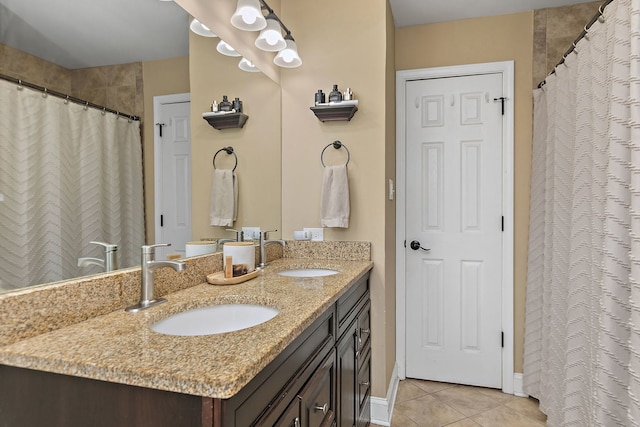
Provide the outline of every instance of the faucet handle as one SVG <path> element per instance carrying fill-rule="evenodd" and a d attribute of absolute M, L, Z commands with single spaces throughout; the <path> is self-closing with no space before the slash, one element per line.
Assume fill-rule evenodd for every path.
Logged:
<path fill-rule="evenodd" d="M 241 230 L 230 229 L 226 229 L 226 231 L 236 232 L 236 241 L 239 242 L 243 241 L 244 239 L 244 232 Z"/>
<path fill-rule="evenodd" d="M 158 247 L 166 247 L 171 246 L 171 243 L 159 243 L 161 244 L 145 245 L 141 246 L 142 252 L 144 254 L 155 254 L 155 248 Z"/>
<path fill-rule="evenodd" d="M 90 241 L 91 244 L 94 244 L 102 246 L 105 248 L 105 252 L 116 252 L 118 249 L 118 245 L 114 244 L 104 243 L 106 242 L 94 241 Z"/>
<path fill-rule="evenodd" d="M 276 229 L 272 230 L 265 230 L 260 232 L 261 234 L 262 239 L 267 240 L 268 238 L 268 233 L 273 232 L 279 231 Z"/>

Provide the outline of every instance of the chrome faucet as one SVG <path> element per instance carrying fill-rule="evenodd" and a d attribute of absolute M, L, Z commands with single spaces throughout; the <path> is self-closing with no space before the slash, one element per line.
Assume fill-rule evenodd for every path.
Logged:
<path fill-rule="evenodd" d="M 125 311 L 130 312 L 137 312 L 163 303 L 167 301 L 165 298 L 154 298 L 154 274 L 155 270 L 164 267 L 169 267 L 179 272 L 186 270 L 186 264 L 181 261 L 155 261 L 155 247 L 167 247 L 171 244 L 156 244 L 154 245 L 142 245 L 141 250 L 141 298 L 138 304 L 126 308 Z"/>
<path fill-rule="evenodd" d="M 236 233 L 236 239 L 226 238 L 219 239 L 217 240 L 218 250 L 221 248 L 224 243 L 229 242 L 242 242 L 244 238 L 244 232 L 240 230 L 230 229 L 226 229 L 226 231 L 231 231 Z"/>
<path fill-rule="evenodd" d="M 105 258 L 103 259 L 87 257 L 83 257 L 78 259 L 78 267 L 85 267 L 91 265 L 95 265 L 100 267 L 106 272 L 110 272 L 118 269 L 117 254 L 118 246 L 114 244 L 109 244 L 104 242 L 94 241 L 89 242 L 92 244 L 100 245 L 104 247 L 104 254 Z"/>
<path fill-rule="evenodd" d="M 277 243 L 281 244 L 284 249 L 286 244 L 284 240 L 267 240 L 268 233 L 278 230 L 270 230 L 268 231 L 260 231 L 260 242 L 259 240 L 260 247 L 260 262 L 258 265 L 259 268 L 263 268 L 267 266 L 266 259 L 266 246 L 271 243 Z"/>

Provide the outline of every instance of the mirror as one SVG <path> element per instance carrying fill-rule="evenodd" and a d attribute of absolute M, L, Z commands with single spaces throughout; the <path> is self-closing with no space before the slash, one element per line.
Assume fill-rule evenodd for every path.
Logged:
<path fill-rule="evenodd" d="M 238 216 L 233 228 L 249 226 L 260 227 L 264 230 L 280 229 L 281 211 L 280 89 L 278 85 L 261 73 L 246 73 L 237 68 L 238 58 L 223 57 L 214 50 L 218 40 L 198 36 L 188 31 L 188 15 L 172 2 L 134 2 L 151 3 L 149 7 L 171 7 L 173 11 L 184 23 L 185 38 L 189 40 L 189 56 L 154 59 L 146 57 L 131 61 L 139 68 L 134 78 L 144 86 L 128 101 L 130 108 L 121 109 L 141 116 L 142 141 L 144 149 L 145 215 L 147 243 L 155 243 L 154 180 L 153 148 L 154 144 L 153 96 L 185 92 L 191 92 L 191 122 L 192 234 L 189 240 L 232 237 L 233 233 L 227 232 L 225 227 L 212 227 L 209 223 L 209 206 L 213 171 L 212 162 L 214 153 L 222 147 L 233 146 L 238 157 L 237 175 L 239 183 Z M 13 7 L 22 0 L 0 0 L 0 73 L 22 78 L 41 86 L 54 88 L 57 79 L 43 79 L 39 82 L 31 72 L 38 59 L 5 45 L 24 34 L 15 30 L 17 21 Z M 213 99 L 220 100 L 223 95 L 243 100 L 244 113 L 250 117 L 242 129 L 215 130 L 202 117 L 202 113 L 208 110 Z M 52 15 L 50 5 L 38 6 L 36 2 L 28 2 L 29 8 L 38 8 L 52 20 L 59 15 L 65 20 L 82 0 L 64 2 Z M 167 64 L 176 65 L 185 70 L 182 86 L 166 76 Z M 117 0 L 118 5 L 100 6 L 130 11 L 131 4 L 126 0 Z M 110 76 L 119 74 L 130 76 L 123 65 L 114 65 Z M 70 28 L 76 39 L 85 39 L 78 33 L 79 29 L 65 22 L 62 26 Z M 102 39 L 108 45 L 121 47 L 110 34 Z M 50 40 L 43 25 L 38 27 L 38 35 L 44 40 Z M 90 13 L 107 16 L 93 5 Z M 151 45 L 163 47 L 150 33 Z M 97 246 L 96 251 L 86 255 L 97 257 L 102 254 Z M 93 41 L 94 45 L 85 49 L 97 50 L 97 41 Z M 229 167 L 223 160 L 218 167 Z M 96 270 L 87 270 L 87 274 L 97 274 Z M 52 45 L 47 45 L 44 50 L 51 51 Z M 0 292 L 12 289 L 0 287 Z M 13 25 L 5 25 L 9 19 Z M 95 102 L 103 106 L 107 102 Z"/>

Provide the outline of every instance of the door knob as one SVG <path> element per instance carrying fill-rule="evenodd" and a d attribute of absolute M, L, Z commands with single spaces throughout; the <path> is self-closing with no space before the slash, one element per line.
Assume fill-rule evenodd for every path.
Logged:
<path fill-rule="evenodd" d="M 414 240 L 410 243 L 410 247 L 412 250 L 416 250 L 420 249 L 424 251 L 430 251 L 430 249 L 422 247 L 420 242 L 416 240 Z"/>

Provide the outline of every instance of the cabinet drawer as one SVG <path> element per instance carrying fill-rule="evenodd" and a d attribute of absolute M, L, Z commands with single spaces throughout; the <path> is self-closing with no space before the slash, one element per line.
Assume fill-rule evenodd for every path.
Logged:
<path fill-rule="evenodd" d="M 364 360 L 363 356 L 371 346 L 370 305 L 370 301 L 367 301 L 366 305 L 363 307 L 358 315 L 357 322 L 357 327 L 358 353 L 357 351 L 358 359 L 358 369 L 360 369 Z"/>
<path fill-rule="evenodd" d="M 271 426 L 307 380 L 312 371 L 307 371 L 311 363 L 319 354 L 328 352 L 334 340 L 334 310 L 328 310 L 247 385 L 240 392 L 230 399 L 223 401 L 221 419 L 222 425 L 236 426 L 245 426 L 254 425 Z M 301 378 L 308 372 L 307 378 Z M 321 362 L 321 357 L 315 366 Z"/>
<path fill-rule="evenodd" d="M 336 402 L 335 395 L 336 389 L 335 385 L 336 375 L 335 349 L 324 359 L 321 365 L 308 382 L 300 394 L 302 405 L 302 424 L 306 427 L 321 427 L 330 426 L 333 422 L 335 418 L 335 408 Z"/>
<path fill-rule="evenodd" d="M 351 323 L 356 317 L 361 308 L 362 304 L 369 298 L 369 275 L 367 274 L 349 289 L 349 291 L 339 299 L 336 305 L 336 315 L 338 326 L 338 338 L 342 337 L 342 336 Z"/>
<path fill-rule="evenodd" d="M 265 424 L 265 425 L 277 427 L 301 427 L 301 407 L 300 400 L 297 398 L 292 401 L 278 420 L 274 423 Z"/>

